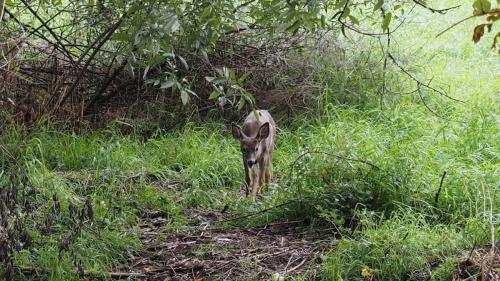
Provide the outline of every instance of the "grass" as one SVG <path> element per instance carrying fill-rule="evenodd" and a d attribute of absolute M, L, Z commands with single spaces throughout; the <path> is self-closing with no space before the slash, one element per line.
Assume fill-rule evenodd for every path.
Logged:
<path fill-rule="evenodd" d="M 412 54 L 407 63 L 421 77 L 432 77 L 463 103 L 453 102 L 428 92 L 423 93 L 426 101 L 443 119 L 431 113 L 415 95 L 388 96 L 381 110 L 375 88 L 362 81 L 361 72 L 348 75 L 347 70 L 328 67 L 328 57 L 323 59 L 318 107 L 289 121 L 289 127 L 279 126 L 273 173 L 280 178 L 263 199 L 255 205 L 237 195 L 243 180 L 239 150 L 223 122 L 215 121 L 206 124 L 190 123 L 177 130 L 166 133 L 159 131 L 145 141 L 140 134 L 123 135 L 115 128 L 82 134 L 40 127 L 28 136 L 11 126 L 0 139 L 8 150 L 18 155 L 35 194 L 30 195 L 31 211 L 22 214 L 22 220 L 34 242 L 16 255 L 15 264 L 23 268 L 34 268 L 38 273 L 19 276 L 19 279 L 80 280 L 75 271 L 75 260 L 87 271 L 101 277 L 112 268 L 126 264 L 128 257 L 141 249 L 136 225 L 143 213 L 157 209 L 167 214 L 168 233 L 184 232 L 190 219 L 182 214 L 183 209 L 223 209 L 226 205 L 232 217 L 257 211 L 297 198 L 301 203 L 275 209 L 265 214 L 238 221 L 238 225 L 255 225 L 287 218 L 334 224 L 342 231 L 350 231 L 346 222 L 354 217 L 360 222 L 352 235 L 338 240 L 325 258 L 321 278 L 325 280 L 365 280 L 373 276 L 378 280 L 451 280 L 457 273 L 461 255 L 474 247 L 490 247 L 493 232 L 498 237 L 498 215 L 500 211 L 499 112 L 500 82 L 498 57 L 487 49 L 489 44 L 473 45 L 468 38 L 471 31 L 466 25 L 458 26 L 436 40 L 436 31 L 469 12 L 469 7 L 464 7 L 449 16 L 433 17 L 422 13 L 396 35 L 398 48 Z M 390 86 L 401 91 L 410 86 L 407 78 L 395 69 L 390 69 Z M 88 200 L 92 203 L 93 215 L 79 228 L 72 207 L 82 213 Z M 445 170 L 447 171 L 437 203 L 435 197 Z M 356 98 L 350 98 L 344 87 L 356 92 Z M 8 181 L 6 174 L 0 172 L 0 182 Z M 66 247 L 62 243 L 65 239 L 71 241 Z M 8 167 L 4 159 L 1 167 Z"/>

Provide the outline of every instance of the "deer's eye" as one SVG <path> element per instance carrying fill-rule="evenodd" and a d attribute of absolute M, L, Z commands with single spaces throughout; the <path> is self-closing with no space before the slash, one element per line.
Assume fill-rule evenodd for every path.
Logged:
<path fill-rule="evenodd" d="M 255 151 L 258 151 L 258 147 L 257 148 L 256 146 Z"/>

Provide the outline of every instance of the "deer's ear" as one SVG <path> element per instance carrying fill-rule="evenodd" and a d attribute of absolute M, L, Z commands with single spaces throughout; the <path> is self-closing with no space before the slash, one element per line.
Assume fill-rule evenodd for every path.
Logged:
<path fill-rule="evenodd" d="M 264 123 L 259 129 L 259 131 L 256 138 L 259 140 L 262 140 L 268 137 L 270 132 L 270 126 L 268 122 Z"/>
<path fill-rule="evenodd" d="M 242 133 L 240 128 L 233 122 L 231 124 L 231 129 L 232 135 L 234 138 L 239 140 L 242 139 Z"/>

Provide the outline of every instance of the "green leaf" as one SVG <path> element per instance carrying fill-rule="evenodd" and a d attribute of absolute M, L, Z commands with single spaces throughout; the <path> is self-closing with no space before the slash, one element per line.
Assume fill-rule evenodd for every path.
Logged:
<path fill-rule="evenodd" d="M 345 32 L 345 25 L 341 25 L 341 31 L 345 38 L 346 37 L 347 39 L 347 36 Z"/>
<path fill-rule="evenodd" d="M 179 31 L 180 27 L 180 23 L 177 18 L 177 16 L 175 16 L 167 23 L 166 28 L 169 32 L 173 33 Z"/>
<path fill-rule="evenodd" d="M 392 13 L 388 12 L 385 16 L 383 21 L 382 28 L 384 30 L 388 30 L 392 17 Z"/>
<path fill-rule="evenodd" d="M 168 79 L 162 83 L 160 88 L 163 89 L 167 89 L 172 87 L 176 82 L 176 80 L 172 78 L 170 78 Z"/>
<path fill-rule="evenodd" d="M 351 15 L 349 15 L 349 17 L 352 23 L 356 25 L 359 25 L 360 22 L 359 21 L 357 18 Z"/>
<path fill-rule="evenodd" d="M 293 24 L 286 28 L 286 31 L 290 31 L 293 32 L 297 31 L 300 27 L 300 20 L 296 20 Z"/>
<path fill-rule="evenodd" d="M 181 91 L 181 100 L 184 106 L 185 105 L 189 102 L 189 97 L 188 92 L 183 89 Z"/>
<path fill-rule="evenodd" d="M 112 39 L 118 41 L 128 41 L 129 39 L 130 38 L 128 33 L 124 32 L 118 32 L 114 34 L 113 33 Z"/>
<path fill-rule="evenodd" d="M 245 103 L 245 99 L 243 98 L 241 98 L 238 103 L 237 110 L 239 111 L 244 107 Z"/>
<path fill-rule="evenodd" d="M 200 51 L 204 60 L 206 63 L 210 63 L 210 61 L 208 57 L 208 54 L 205 49 L 201 49 Z"/>
<path fill-rule="evenodd" d="M 342 0 L 338 2 L 333 8 L 335 10 L 337 10 L 343 8 L 343 7 L 345 4 L 347 0 Z"/>
<path fill-rule="evenodd" d="M 346 7 L 342 14 L 341 19 L 348 17 L 350 15 L 350 11 L 349 7 Z"/>
<path fill-rule="evenodd" d="M 500 39 L 500 32 L 498 32 L 494 38 L 493 43 L 491 47 L 492 48 L 496 48 L 497 44 L 497 43 L 499 40 L 497 39 Z M 499 53 L 500 55 L 500 51 L 499 49 Z"/>
<path fill-rule="evenodd" d="M 189 67 L 186 61 L 183 57 L 178 55 L 178 57 L 185 68 L 187 70 L 189 70 Z"/>
<path fill-rule="evenodd" d="M 481 2 L 483 11 L 486 13 L 488 13 L 491 9 L 491 4 L 490 0 L 482 0 Z"/>
<path fill-rule="evenodd" d="M 482 15 L 489 12 L 491 8 L 491 2 L 488 0 L 476 0 L 475 2 L 474 0 L 473 7 L 474 11 L 473 14 L 476 15 Z"/>
<path fill-rule="evenodd" d="M 213 91 L 212 91 L 209 97 L 209 100 L 212 100 L 217 98 L 222 94 L 219 91 L 215 90 Z"/>
<path fill-rule="evenodd" d="M 205 77 L 206 80 L 211 83 L 216 84 L 220 84 L 226 82 L 226 79 L 223 77 L 207 77 L 209 76 Z"/>
<path fill-rule="evenodd" d="M 374 11 L 378 10 L 383 6 L 384 2 L 384 0 L 377 0 L 379 1 L 375 4 L 374 8 Z"/>

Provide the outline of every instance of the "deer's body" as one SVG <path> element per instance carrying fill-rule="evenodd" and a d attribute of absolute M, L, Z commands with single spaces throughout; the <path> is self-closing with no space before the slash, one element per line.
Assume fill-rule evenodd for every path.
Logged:
<path fill-rule="evenodd" d="M 268 111 L 264 110 L 255 110 L 256 117 L 253 111 L 247 116 L 241 129 L 232 122 L 232 133 L 235 138 L 239 140 L 243 158 L 243 163 L 245 174 L 245 181 L 247 185 L 247 196 L 248 194 L 248 187 L 251 187 L 251 191 L 252 199 L 255 200 L 258 191 L 262 183 L 269 184 L 271 177 L 272 156 L 274 149 L 276 133 L 276 126 L 274 121 Z"/>

